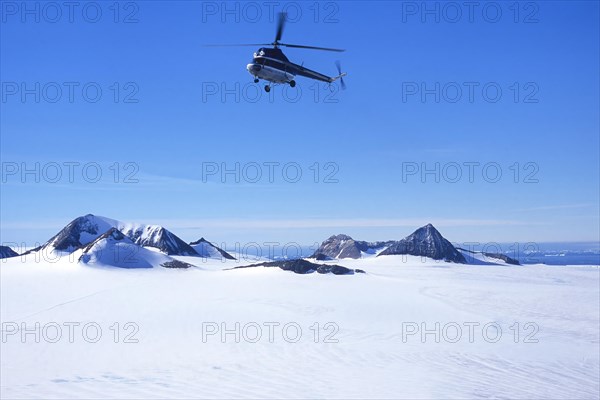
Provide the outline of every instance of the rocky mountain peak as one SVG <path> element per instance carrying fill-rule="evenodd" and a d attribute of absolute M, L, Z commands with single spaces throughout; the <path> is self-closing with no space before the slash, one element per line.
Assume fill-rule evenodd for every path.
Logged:
<path fill-rule="evenodd" d="M 440 233 L 432 224 L 427 224 L 400 241 L 395 242 L 390 246 L 379 254 L 379 256 L 386 255 L 406 254 L 408 255 L 423 256 L 438 260 L 442 260 L 460 263 L 466 263 L 464 256 L 447 240 Z"/>
<path fill-rule="evenodd" d="M 112 225 L 110 220 L 101 217 L 97 217 L 92 214 L 88 214 L 77 218 L 72 221 L 46 243 L 43 247 L 52 246 L 55 250 L 66 251 L 72 251 L 86 245 L 94 240 L 108 230 Z"/>
<path fill-rule="evenodd" d="M 343 234 L 336 234 L 338 235 L 333 235 L 329 238 L 326 240 L 331 241 L 340 241 L 349 240 L 353 240 L 353 238 L 347 235 Z"/>
<path fill-rule="evenodd" d="M 232 260 L 236 259 L 232 255 L 210 242 L 206 240 L 202 236 L 199 240 L 191 242 L 190 245 L 198 254 L 199 256 L 207 258 L 223 258 Z"/>
<path fill-rule="evenodd" d="M 189 244 L 193 246 L 194 245 L 196 245 L 202 243 L 207 243 L 207 240 L 202 237 L 200 239 L 189 243 Z"/>
<path fill-rule="evenodd" d="M 363 253 L 373 253 L 392 242 L 374 242 L 356 241 L 349 236 L 344 234 L 337 234 L 326 239 L 314 253 L 311 257 L 318 259 L 335 259 L 350 258 L 357 259 L 362 257 Z"/>

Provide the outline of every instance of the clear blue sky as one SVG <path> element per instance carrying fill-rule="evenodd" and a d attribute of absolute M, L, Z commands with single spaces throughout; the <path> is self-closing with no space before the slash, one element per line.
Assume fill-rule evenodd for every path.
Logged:
<path fill-rule="evenodd" d="M 3 169 L 0 218 L 2 242 L 42 242 L 72 219 L 87 212 L 123 220 L 163 224 L 188 241 L 202 236 L 217 242 L 269 241 L 311 243 L 341 231 L 363 240 L 398 239 L 430 221 L 451 241 L 599 241 L 599 2 L 552 2 L 520 3 L 517 12 L 512 2 L 484 3 L 473 10 L 444 8 L 446 3 L 427 3 L 434 14 L 427 14 L 419 2 L 322 2 L 286 2 L 292 21 L 285 28 L 283 42 L 346 48 L 345 54 L 286 48 L 289 59 L 329 75 L 335 74 L 334 60 L 341 60 L 349 89 L 338 93 L 298 77 L 301 98 L 294 102 L 288 98 L 299 93 L 274 87 L 272 101 L 253 83 L 245 68 L 255 47 L 202 47 L 209 43 L 257 43 L 273 41 L 275 25 L 264 2 L 259 2 L 261 16 L 243 3 L 227 3 L 232 13 L 222 13 L 222 2 L 122 2 L 116 17 L 113 2 L 99 2 L 102 16 L 94 23 L 96 9 L 84 2 L 72 12 L 45 8 L 46 3 L 28 3 L 34 14 L 23 13 L 21 2 L 3 2 L 1 32 L 1 154 Z M 225 184 L 216 174 L 203 183 L 203 165 L 245 166 L 246 178 L 254 178 L 255 164 L 280 162 L 270 183 L 264 164 L 259 182 L 227 175 Z M 301 166 L 302 178 L 294 183 L 282 177 L 281 164 Z M 421 85 L 433 90 L 439 83 L 439 103 L 433 93 L 421 98 Z M 439 163 L 439 183 L 434 174 L 420 176 L 421 167 L 432 169 Z M 39 162 L 39 183 L 35 173 L 22 175 L 22 167 L 34 169 Z M 92 103 L 96 86 L 102 90 L 102 98 Z M 321 173 L 315 184 L 313 164 L 317 163 Z M 97 167 L 103 172 L 98 182 L 92 183 Z M 499 86 L 503 93 L 497 102 L 491 102 Z M 323 182 L 330 171 L 337 183 Z M 457 87 L 462 87 L 462 97 L 454 102 Z M 474 165 L 473 182 L 469 182 L 469 165 Z M 86 180 L 82 177 L 82 165 L 88 165 Z M 468 85 L 476 85 L 470 102 Z M 69 98 L 68 85 L 73 85 L 73 102 Z M 503 177 L 493 183 L 498 167 Z M 22 96 L 23 83 L 32 93 Z M 232 91 L 221 99 L 223 86 Z M 67 162 L 74 166 L 72 183 Z M 115 183 L 115 162 L 121 171 Z M 129 172 L 137 183 L 125 182 Z M 58 164 L 63 177 L 55 179 Z M 458 164 L 463 176 L 455 179 Z M 87 98 L 81 92 L 88 83 Z M 122 23 L 127 17 L 138 22 Z M 38 4 L 40 22 L 35 22 Z"/>

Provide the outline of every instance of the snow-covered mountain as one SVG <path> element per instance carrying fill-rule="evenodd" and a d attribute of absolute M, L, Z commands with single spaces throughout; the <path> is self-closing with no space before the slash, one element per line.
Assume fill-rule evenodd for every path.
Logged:
<path fill-rule="evenodd" d="M 19 254 L 12 250 L 10 247 L 6 246 L 0 246 L 0 259 L 8 258 L 18 256 Z"/>
<path fill-rule="evenodd" d="M 155 250 L 165 255 L 178 256 L 189 256 L 216 259 L 236 260 L 232 255 L 203 238 L 188 244 L 171 232 L 162 226 L 123 222 L 105 217 L 90 214 L 76 218 L 43 245 L 24 254 L 42 250 L 72 253 L 87 246 L 114 228 L 136 245 L 146 249 Z M 349 236 L 341 234 L 331 236 L 323 242 L 310 258 L 318 260 L 339 259 L 359 259 L 371 256 L 402 255 L 424 256 L 436 260 L 443 260 L 457 263 L 480 264 L 508 264 L 519 265 L 518 261 L 501 254 L 472 254 L 465 250 L 458 251 L 433 225 L 429 224 L 420 228 L 402 240 L 371 242 L 355 240 Z M 9 254 L 13 256 L 18 255 L 9 249 L 0 254 L 4 257 Z M 120 244 L 118 248 L 126 245 Z"/>
<path fill-rule="evenodd" d="M 458 263 L 466 263 L 465 257 L 446 239 L 442 235 L 431 223 L 418 229 L 410 235 L 399 241 L 395 242 L 377 256 L 392 255 L 405 255 L 423 256 L 438 260 L 443 260 Z"/>
<path fill-rule="evenodd" d="M 153 247 L 168 255 L 191 256 L 198 256 L 197 252 L 190 246 L 170 231 L 158 225 L 149 225 L 123 222 L 104 217 L 88 214 L 72 221 L 42 246 L 32 250 L 30 252 L 42 250 L 54 250 L 72 252 L 87 245 L 111 229 L 116 228 L 138 245 L 145 247 Z"/>
<path fill-rule="evenodd" d="M 190 245 L 201 257 L 206 258 L 223 258 L 231 260 L 235 260 L 235 258 L 224 250 L 216 246 L 212 243 L 208 241 L 203 238 L 198 240 L 190 243 Z"/>
<path fill-rule="evenodd" d="M 121 268 L 151 268 L 159 266 L 171 268 L 187 268 L 191 266 L 159 252 L 153 251 L 145 248 L 133 242 L 130 238 L 113 226 L 106 232 L 84 247 L 79 258 L 79 262 L 90 265 L 109 266 Z"/>
<path fill-rule="evenodd" d="M 462 254 L 447 240 L 441 235 L 433 225 L 429 224 L 418 229 L 410 235 L 403 239 L 398 241 L 390 241 L 370 242 L 353 240 L 350 236 L 342 234 L 332 236 L 323 242 L 311 257 L 318 260 L 351 258 L 356 259 L 371 255 L 381 256 L 386 255 L 408 255 L 423 256 L 438 260 L 443 260 L 460 263 L 467 263 Z"/>
<path fill-rule="evenodd" d="M 356 259 L 360 258 L 365 254 L 374 254 L 378 251 L 387 247 L 393 243 L 393 241 L 385 242 L 375 242 L 357 241 L 347 235 L 339 234 L 330 237 L 324 241 L 311 257 L 318 259 L 338 259 L 349 258 Z"/>
<path fill-rule="evenodd" d="M 94 216 L 90 214 L 76 218 L 68 224 L 60 231 L 43 245 L 30 251 L 33 252 L 40 250 L 54 250 L 72 252 L 90 243 L 106 232 L 111 228 L 117 226 L 118 222 L 107 218 Z"/>

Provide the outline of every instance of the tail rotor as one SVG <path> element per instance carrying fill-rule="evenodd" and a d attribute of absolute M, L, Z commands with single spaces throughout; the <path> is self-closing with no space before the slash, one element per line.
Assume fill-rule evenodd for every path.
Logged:
<path fill-rule="evenodd" d="M 342 73 L 340 60 L 336 61 L 336 65 L 338 72 L 338 77 L 336 77 L 336 79 L 340 79 L 341 88 L 344 90 L 346 89 L 346 85 L 343 78 L 346 74 L 347 73 Z"/>

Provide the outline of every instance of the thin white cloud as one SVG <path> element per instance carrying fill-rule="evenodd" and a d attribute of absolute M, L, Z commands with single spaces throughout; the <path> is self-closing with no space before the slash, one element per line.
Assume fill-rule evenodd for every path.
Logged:
<path fill-rule="evenodd" d="M 538 225 L 534 223 L 511 220 L 481 219 L 447 219 L 425 218 L 397 219 L 375 219 L 365 218 L 343 219 L 325 219 L 313 218 L 291 219 L 228 219 L 172 219 L 158 220 L 154 222 L 172 229 L 225 228 L 250 229 L 302 229 L 325 228 L 348 228 L 419 227 L 431 223 L 438 227 L 488 226 Z"/>
<path fill-rule="evenodd" d="M 533 207 L 529 208 L 517 209 L 515 211 L 523 212 L 532 211 L 544 211 L 564 209 L 569 209 L 586 208 L 594 206 L 597 210 L 600 206 L 599 204 L 589 203 L 578 203 L 576 204 L 550 205 Z"/>
<path fill-rule="evenodd" d="M 439 228 L 450 227 L 520 226 L 527 225 L 544 225 L 540 223 L 512 220 L 488 219 L 452 219 L 426 218 L 393 219 L 371 218 L 343 218 L 335 219 L 313 218 L 280 219 L 274 218 L 212 218 L 170 219 L 138 218 L 128 222 L 135 222 L 160 225 L 172 230 L 177 229 L 206 229 L 210 228 L 247 230 L 293 229 L 342 228 L 389 228 L 402 227 L 417 228 L 430 223 Z M 4 230 L 9 229 L 29 230 L 52 229 L 59 230 L 72 219 L 55 219 L 28 221 L 1 221 L 0 228 Z"/>

